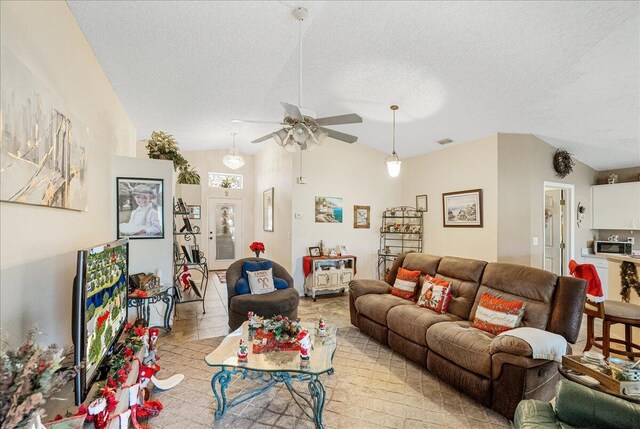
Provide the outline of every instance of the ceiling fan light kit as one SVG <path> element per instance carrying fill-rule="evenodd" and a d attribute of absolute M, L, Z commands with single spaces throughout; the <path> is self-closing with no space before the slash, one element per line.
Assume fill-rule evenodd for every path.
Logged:
<path fill-rule="evenodd" d="M 386 158 L 385 162 L 388 170 L 388 174 L 392 177 L 397 177 L 400 173 L 401 165 L 401 161 L 395 150 L 395 122 L 396 124 L 395 113 L 399 108 L 396 104 L 389 107 L 393 113 L 393 127 L 392 154 Z"/>
<path fill-rule="evenodd" d="M 245 163 L 244 159 L 239 153 L 235 145 L 235 137 L 236 133 L 232 133 L 233 139 L 232 148 L 229 153 L 230 154 L 225 155 L 223 159 L 223 164 L 229 168 L 235 170 L 241 168 Z"/>

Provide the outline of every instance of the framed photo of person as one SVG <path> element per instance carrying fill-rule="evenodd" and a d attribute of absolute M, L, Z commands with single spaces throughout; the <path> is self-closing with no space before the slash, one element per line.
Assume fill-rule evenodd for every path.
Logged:
<path fill-rule="evenodd" d="M 313 257 L 317 257 L 321 256 L 319 247 L 309 247 L 309 255 Z"/>
<path fill-rule="evenodd" d="M 155 239 L 164 238 L 164 230 L 163 179 L 150 179 L 140 178 L 118 177 L 116 181 L 117 205 L 117 238 L 127 237 L 131 239 Z"/>
<path fill-rule="evenodd" d="M 268 189 L 263 192 L 263 230 L 269 232 L 274 232 L 274 187 Z"/>
<path fill-rule="evenodd" d="M 452 192 L 442 194 L 443 202 L 443 227 L 483 227 L 482 198 L 482 189 L 471 190 Z"/>
<path fill-rule="evenodd" d="M 428 204 L 427 195 L 417 195 L 416 198 L 416 211 L 419 212 L 427 212 L 428 210 Z"/>
<path fill-rule="evenodd" d="M 370 206 L 366 206 L 354 205 L 354 221 L 353 228 L 370 229 Z"/>

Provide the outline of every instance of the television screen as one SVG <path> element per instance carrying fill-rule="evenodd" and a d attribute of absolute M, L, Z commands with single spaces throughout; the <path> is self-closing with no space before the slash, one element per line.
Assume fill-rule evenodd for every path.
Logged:
<path fill-rule="evenodd" d="M 82 402 L 97 374 L 97 370 L 103 362 L 109 351 L 120 335 L 127 321 L 128 244 L 128 239 L 123 239 L 84 250 L 79 251 L 74 293 L 74 341 L 76 349 L 76 364 L 84 364 L 76 380 L 76 402 Z"/>

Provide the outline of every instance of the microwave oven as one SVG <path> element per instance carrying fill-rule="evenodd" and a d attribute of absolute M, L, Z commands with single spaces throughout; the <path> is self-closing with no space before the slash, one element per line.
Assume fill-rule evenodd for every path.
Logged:
<path fill-rule="evenodd" d="M 594 246 L 594 253 L 597 254 L 605 253 L 608 254 L 632 254 L 632 242 L 610 241 L 595 241 Z"/>

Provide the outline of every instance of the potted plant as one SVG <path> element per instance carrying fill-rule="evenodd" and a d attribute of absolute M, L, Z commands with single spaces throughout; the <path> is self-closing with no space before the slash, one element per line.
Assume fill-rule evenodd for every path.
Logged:
<path fill-rule="evenodd" d="M 153 131 L 150 139 L 148 139 L 145 147 L 148 151 L 149 158 L 154 159 L 171 160 L 174 166 L 174 170 L 180 172 L 177 181 L 178 184 L 200 184 L 200 176 L 195 170 L 181 154 L 175 138 L 171 135 L 162 131 Z"/>

